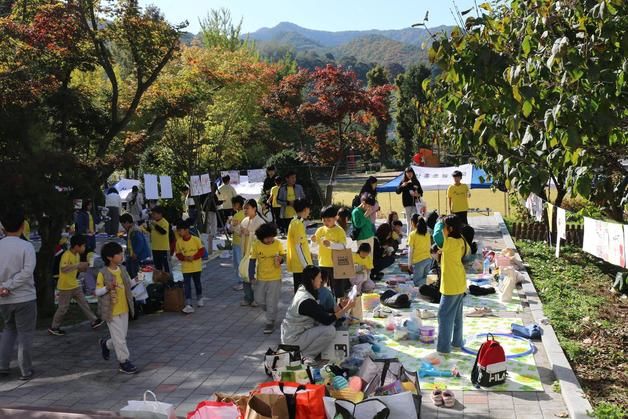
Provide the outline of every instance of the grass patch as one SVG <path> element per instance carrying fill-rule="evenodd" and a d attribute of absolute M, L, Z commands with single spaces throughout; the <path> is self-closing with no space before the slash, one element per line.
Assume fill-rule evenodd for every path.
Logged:
<path fill-rule="evenodd" d="M 595 410 L 596 417 L 607 418 L 624 416 L 612 416 L 617 412 L 624 412 L 628 402 L 628 371 L 626 361 L 626 345 L 628 341 L 628 304 L 609 291 L 615 273 L 618 268 L 601 261 L 572 246 L 561 246 L 561 259 L 555 259 L 553 250 L 544 243 L 521 240 L 516 243 L 542 301 L 545 312 L 557 334 L 559 341 Z"/>

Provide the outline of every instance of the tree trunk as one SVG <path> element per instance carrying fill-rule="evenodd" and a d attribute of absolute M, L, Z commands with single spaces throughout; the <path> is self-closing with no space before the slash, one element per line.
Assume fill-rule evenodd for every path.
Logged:
<path fill-rule="evenodd" d="M 329 182 L 326 188 L 325 201 L 325 205 L 331 205 L 332 203 L 333 191 L 334 184 L 336 180 L 337 176 L 338 169 L 341 162 L 341 160 L 338 160 L 334 165 L 332 169 L 332 171 Z"/>
<path fill-rule="evenodd" d="M 54 260 L 54 251 L 62 232 L 65 218 L 61 217 L 56 218 L 42 217 L 38 217 L 39 226 L 38 230 L 42 240 L 41 247 L 37 255 L 37 262 L 35 272 L 35 282 L 37 295 L 38 309 L 39 316 L 42 318 L 53 316 L 55 310 L 54 301 L 54 291 L 55 287 L 52 275 L 52 268 Z"/>

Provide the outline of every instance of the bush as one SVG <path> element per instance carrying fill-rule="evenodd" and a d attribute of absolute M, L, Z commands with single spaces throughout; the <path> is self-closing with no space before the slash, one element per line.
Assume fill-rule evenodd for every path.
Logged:
<path fill-rule="evenodd" d="M 300 160 L 296 151 L 289 149 L 276 154 L 267 160 L 266 167 L 273 165 L 277 168 L 277 175 L 283 176 L 290 171 L 294 171 L 297 176 L 297 183 L 303 186 L 306 197 L 312 206 L 312 218 L 316 217 L 320 210 L 324 197 L 319 185 L 308 166 L 301 160 Z"/>

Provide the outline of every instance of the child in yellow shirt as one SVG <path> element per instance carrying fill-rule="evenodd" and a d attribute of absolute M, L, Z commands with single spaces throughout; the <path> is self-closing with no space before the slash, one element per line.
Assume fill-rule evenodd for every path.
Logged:
<path fill-rule="evenodd" d="M 272 223 L 265 223 L 258 228 L 255 233 L 257 240 L 253 243 L 250 255 L 249 268 L 249 278 L 255 278 L 254 298 L 257 304 L 263 307 L 266 313 L 266 324 L 264 328 L 264 334 L 270 334 L 274 331 L 277 311 L 281 290 L 281 263 L 283 262 L 286 252 L 281 242 L 276 239 L 277 233 L 277 227 Z"/>
<path fill-rule="evenodd" d="M 130 361 L 130 354 L 126 342 L 129 316 L 133 317 L 134 307 L 131 289 L 133 284 L 125 268 L 121 266 L 124 259 L 124 252 L 121 246 L 115 242 L 109 242 L 102 245 L 101 256 L 106 266 L 98 273 L 95 293 L 98 298 L 101 309 L 101 316 L 107 323 L 111 338 L 99 340 L 103 359 L 109 360 L 111 349 L 114 349 L 119 363 L 119 371 L 128 374 L 135 374 L 138 370 Z"/>
<path fill-rule="evenodd" d="M 319 266 L 329 279 L 331 288 L 336 298 L 342 298 L 351 285 L 349 279 L 337 278 L 333 278 L 333 267 L 332 250 L 341 250 L 345 248 L 346 242 L 346 233 L 341 227 L 336 224 L 337 209 L 332 206 L 326 206 L 321 211 L 321 217 L 324 225 L 316 230 L 315 235 L 311 237 L 311 241 L 319 244 L 319 249 L 318 260 Z"/>
<path fill-rule="evenodd" d="M 307 238 L 306 228 L 304 222 L 309 217 L 310 211 L 310 206 L 306 199 L 295 199 L 294 206 L 297 216 L 292 219 L 288 228 L 287 239 L 287 270 L 293 273 L 293 278 L 294 292 L 296 293 L 303 280 L 303 272 L 305 267 L 312 264 L 312 258 Z"/>
<path fill-rule="evenodd" d="M 413 276 L 414 286 L 419 287 L 425 284 L 427 276 L 432 265 L 431 248 L 431 238 L 428 233 L 427 224 L 423 217 L 418 214 L 414 214 L 411 219 L 412 225 L 412 229 L 408 238 L 408 266 Z"/>
<path fill-rule="evenodd" d="M 152 222 L 147 225 L 150 235 L 152 252 L 155 268 L 166 272 L 170 272 L 169 264 L 170 246 L 169 235 L 170 229 L 170 225 L 164 216 L 164 208 L 160 206 L 155 206 L 151 211 Z"/>
<path fill-rule="evenodd" d="M 356 254 L 353 256 L 357 276 L 351 279 L 351 284 L 357 286 L 359 294 L 371 292 L 375 289 L 375 283 L 370 278 L 370 272 L 373 268 L 373 263 L 370 257 L 371 251 L 371 247 L 369 243 L 361 243 Z"/>
<path fill-rule="evenodd" d="M 191 288 L 192 280 L 194 283 L 198 307 L 203 307 L 205 300 L 202 296 L 201 274 L 202 270 L 202 258 L 205 253 L 205 249 L 200 238 L 191 234 L 189 220 L 180 220 L 177 224 L 177 232 L 179 236 L 176 243 L 176 256 L 181 262 L 181 269 L 184 279 L 184 291 L 186 304 L 182 311 L 186 314 L 190 314 L 194 312 L 191 297 L 192 292 Z"/>

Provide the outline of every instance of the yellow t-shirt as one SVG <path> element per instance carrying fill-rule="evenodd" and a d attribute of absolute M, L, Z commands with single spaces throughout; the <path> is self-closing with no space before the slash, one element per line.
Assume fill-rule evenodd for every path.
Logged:
<path fill-rule="evenodd" d="M 273 186 L 270 191 L 271 203 L 273 208 L 277 208 L 280 207 L 280 206 L 277 201 L 278 193 L 280 186 L 276 186 Z"/>
<path fill-rule="evenodd" d="M 112 310 L 112 316 L 116 316 L 129 312 L 124 283 L 122 277 L 122 270 L 118 267 L 115 271 L 108 268 L 113 275 L 115 279 L 116 287 L 115 291 L 116 293 L 116 301 L 113 305 Z M 104 288 L 104 278 L 103 274 L 99 272 L 97 279 L 97 288 Z"/>
<path fill-rule="evenodd" d="M 31 230 L 29 222 L 25 218 L 24 223 L 24 225 L 22 234 L 24 238 L 28 241 L 30 241 L 30 236 Z"/>
<path fill-rule="evenodd" d="M 287 192 L 286 199 L 288 201 L 292 201 L 296 200 L 296 195 L 294 187 L 288 186 L 286 188 Z M 292 206 L 288 205 L 285 208 L 284 214 L 284 218 L 291 218 L 295 216 L 296 216 L 296 212 L 294 208 Z"/>
<path fill-rule="evenodd" d="M 315 234 L 319 248 L 319 267 L 333 267 L 332 254 L 332 249 L 322 245 L 325 240 L 335 243 L 346 245 L 346 233 L 340 226 L 335 225 L 331 228 L 324 226 L 318 228 Z"/>
<path fill-rule="evenodd" d="M 275 256 L 285 256 L 286 252 L 280 241 L 275 239 L 272 244 L 265 244 L 260 241 L 255 241 L 252 247 L 250 257 L 251 260 L 256 260 L 256 279 L 262 281 L 266 281 L 281 280 L 281 267 L 276 266 L 275 261 Z"/>
<path fill-rule="evenodd" d="M 179 238 L 176 243 L 176 252 L 177 254 L 181 253 L 184 256 L 194 256 L 200 249 L 204 247 L 201 241 L 198 237 L 192 235 L 187 241 L 182 238 Z M 202 259 L 201 258 L 191 261 L 181 261 L 181 273 L 189 273 L 198 272 L 202 271 Z"/>
<path fill-rule="evenodd" d="M 240 224 L 245 217 L 244 211 L 243 210 L 239 210 L 234 214 L 232 219 L 234 223 L 233 226 L 232 244 L 240 246 L 241 244 Z"/>
<path fill-rule="evenodd" d="M 400 242 L 401 237 L 400 236 L 397 232 L 393 231 L 392 234 L 392 239 L 398 242 Z"/>
<path fill-rule="evenodd" d="M 374 268 L 372 259 L 370 253 L 368 256 L 364 258 L 360 256 L 359 252 L 356 252 L 353 256 L 353 258 L 354 264 L 362 266 L 366 269 L 371 270 Z"/>
<path fill-rule="evenodd" d="M 295 273 L 302 273 L 304 268 L 300 259 L 297 247 L 300 244 L 303 256 L 306 262 L 306 266 L 312 264 L 312 259 L 307 238 L 306 230 L 303 220 L 297 217 L 294 217 L 291 222 L 288 229 L 287 240 L 287 271 Z"/>
<path fill-rule="evenodd" d="M 466 274 L 464 266 L 462 262 L 462 257 L 466 254 L 465 250 L 470 251 L 469 246 L 466 246 L 464 239 L 458 239 L 446 237 L 444 243 L 442 250 L 441 263 L 441 279 L 440 292 L 444 295 L 456 295 L 464 293 L 466 289 Z"/>
<path fill-rule="evenodd" d="M 408 245 L 412 250 L 412 265 L 419 262 L 430 258 L 431 256 L 430 250 L 431 246 L 431 238 L 429 234 L 421 235 L 416 230 L 412 230 L 408 237 Z"/>
<path fill-rule="evenodd" d="M 93 217 L 91 213 L 88 213 L 89 220 L 88 223 L 88 228 L 89 232 L 94 233 L 95 233 L 95 226 Z"/>
<path fill-rule="evenodd" d="M 447 195 L 451 200 L 451 212 L 462 212 L 467 211 L 469 207 L 468 202 L 468 197 L 469 189 L 467 185 L 465 184 L 456 185 L 454 184 L 449 186 L 447 191 Z"/>
<path fill-rule="evenodd" d="M 151 229 L 150 235 L 151 243 L 152 250 L 161 251 L 169 251 L 170 249 L 169 235 L 170 225 L 166 219 L 162 217 L 159 221 L 153 221 L 154 224 L 157 225 L 166 231 L 166 234 L 162 234 L 155 229 L 154 225 Z"/>
<path fill-rule="evenodd" d="M 73 270 L 68 272 L 64 272 L 61 270 L 65 267 L 78 264 L 80 261 L 80 254 L 73 254 L 70 250 L 66 250 L 63 254 L 60 261 L 59 270 L 59 277 L 57 287 L 57 289 L 62 290 L 71 290 L 79 287 L 77 279 L 78 269 Z"/>

